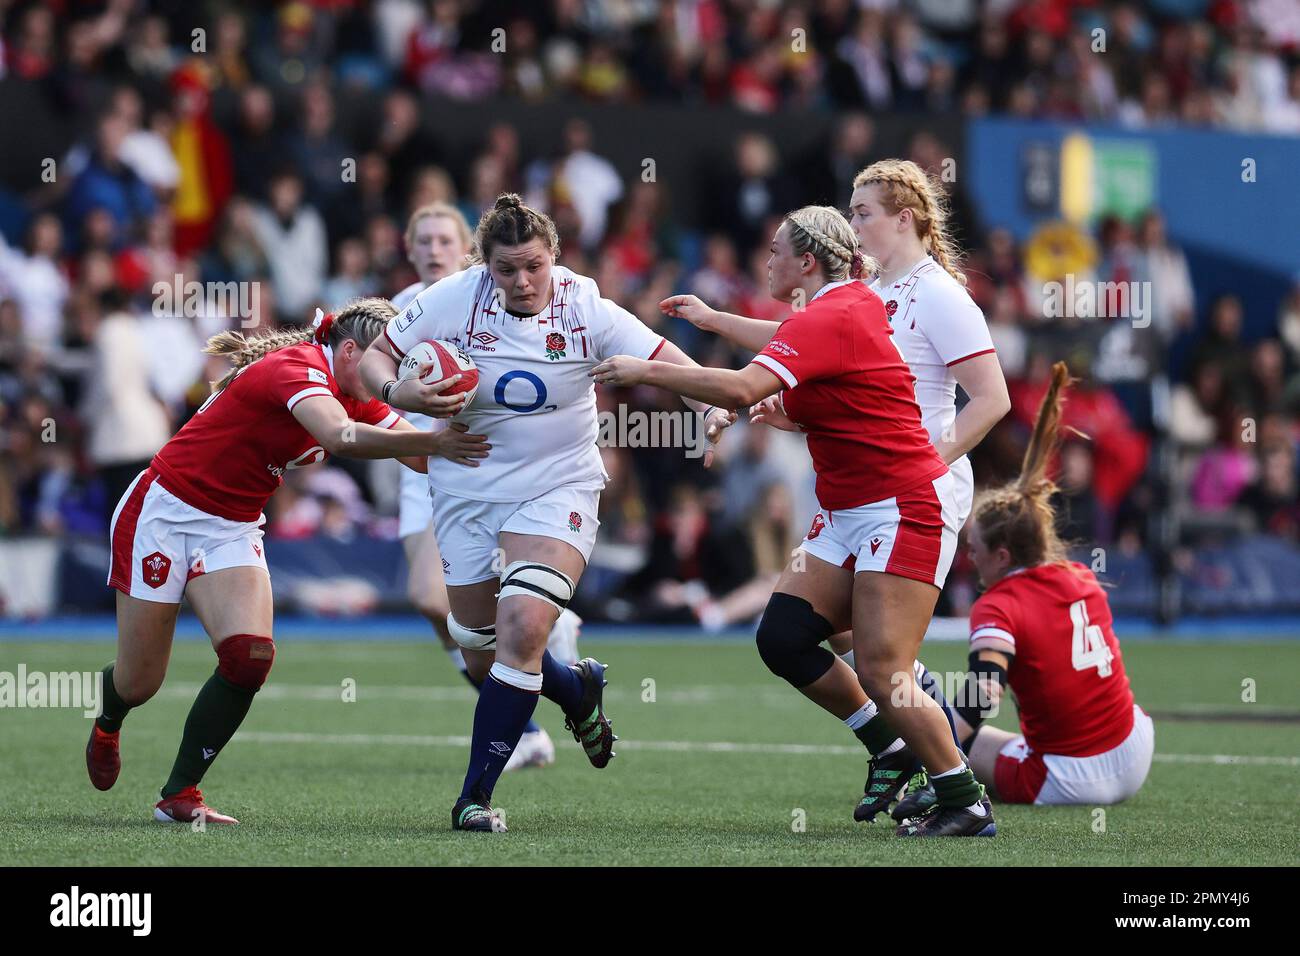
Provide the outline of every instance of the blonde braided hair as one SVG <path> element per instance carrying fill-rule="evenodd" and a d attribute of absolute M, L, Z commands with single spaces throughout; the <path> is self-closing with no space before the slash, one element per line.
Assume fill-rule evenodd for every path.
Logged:
<path fill-rule="evenodd" d="M 324 343 L 336 348 L 347 339 L 355 340 L 364 350 L 382 332 L 387 322 L 398 313 L 389 300 L 377 297 L 355 299 L 333 316 L 327 318 L 323 333 L 315 326 L 294 326 L 264 330 L 249 336 L 231 329 L 210 337 L 203 350 L 205 354 L 229 357 L 233 367 L 223 378 L 211 384 L 214 393 L 226 388 L 240 370 L 274 351 L 322 338 Z"/>
<path fill-rule="evenodd" d="M 939 265 L 963 286 L 967 284 L 966 276 L 959 267 L 960 252 L 947 231 L 949 214 L 946 195 L 941 185 L 911 160 L 887 159 L 872 164 L 857 174 L 852 185 L 855 190 L 864 186 L 877 185 L 881 187 L 881 203 L 892 216 L 905 208 L 912 210 L 917 235 L 928 253 L 937 261 Z"/>
<path fill-rule="evenodd" d="M 791 246 L 796 256 L 812 254 L 829 281 L 842 281 L 849 278 L 857 279 L 877 268 L 873 259 L 870 263 L 859 249 L 856 236 L 840 211 L 827 206 L 806 206 L 786 214 L 782 224 L 788 225 Z"/>

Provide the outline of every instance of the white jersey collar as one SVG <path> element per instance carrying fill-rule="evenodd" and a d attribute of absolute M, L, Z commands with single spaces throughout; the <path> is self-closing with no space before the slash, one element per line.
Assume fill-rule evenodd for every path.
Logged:
<path fill-rule="evenodd" d="M 850 279 L 838 281 L 828 283 L 819 289 L 812 297 L 811 301 L 816 299 L 825 293 L 839 287 L 847 285 L 858 280 Z"/>
<path fill-rule="evenodd" d="M 883 279 L 879 280 L 882 288 L 887 286 L 900 287 L 906 284 L 916 273 L 922 267 L 933 260 L 929 253 L 925 253 L 920 259 L 913 263 L 897 282 L 891 283 L 884 282 Z"/>

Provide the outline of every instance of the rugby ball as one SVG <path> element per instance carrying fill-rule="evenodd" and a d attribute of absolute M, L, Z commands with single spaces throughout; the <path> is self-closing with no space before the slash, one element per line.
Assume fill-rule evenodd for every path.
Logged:
<path fill-rule="evenodd" d="M 404 357 L 399 366 L 399 381 L 418 377 L 422 367 L 430 365 L 434 366 L 421 380 L 423 384 L 435 384 L 457 374 L 462 375 L 462 379 L 441 394 L 448 395 L 465 394 L 465 405 L 472 402 L 479 384 L 479 373 L 472 359 L 458 346 L 445 340 L 431 340 L 418 343 Z"/>

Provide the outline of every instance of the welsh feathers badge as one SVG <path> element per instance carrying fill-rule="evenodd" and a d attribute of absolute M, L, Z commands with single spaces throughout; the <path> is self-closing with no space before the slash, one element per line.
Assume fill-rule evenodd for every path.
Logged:
<path fill-rule="evenodd" d="M 142 559 L 141 564 L 142 577 L 145 583 L 152 588 L 156 589 L 162 586 L 167 580 L 171 565 L 171 560 L 160 552 L 156 551 Z"/>
<path fill-rule="evenodd" d="M 545 339 L 546 357 L 550 360 L 554 361 L 564 357 L 566 353 L 567 344 L 563 334 L 556 332 L 550 332 Z"/>

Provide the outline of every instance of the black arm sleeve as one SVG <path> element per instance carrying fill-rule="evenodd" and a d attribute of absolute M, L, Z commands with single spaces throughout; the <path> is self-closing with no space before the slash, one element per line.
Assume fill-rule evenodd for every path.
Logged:
<path fill-rule="evenodd" d="M 1007 670 L 996 662 L 979 659 L 978 652 L 972 652 L 969 659 L 969 670 L 966 683 L 961 695 L 954 708 L 957 713 L 973 730 L 979 727 L 992 708 L 992 702 L 980 691 L 979 683 L 982 676 L 991 676 L 1004 689 L 1007 683 Z"/>

